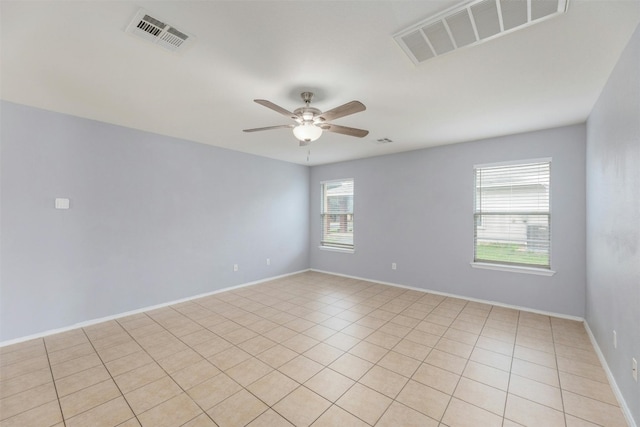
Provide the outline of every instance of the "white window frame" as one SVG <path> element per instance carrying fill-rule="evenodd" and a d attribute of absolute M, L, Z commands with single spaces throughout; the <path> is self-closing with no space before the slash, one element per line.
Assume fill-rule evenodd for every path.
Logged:
<path fill-rule="evenodd" d="M 323 241 L 325 234 L 325 215 L 329 215 L 325 211 L 325 192 L 327 184 L 351 181 L 352 189 L 352 197 L 355 197 L 355 183 L 353 178 L 346 178 L 342 179 L 336 179 L 321 181 L 320 184 L 321 189 L 320 194 L 321 201 L 320 202 L 320 220 L 321 224 L 320 235 L 320 249 L 325 250 L 346 253 L 355 253 L 355 232 L 353 224 L 355 216 L 354 217 L 355 206 L 353 206 L 350 213 L 352 225 L 352 234 L 351 245 L 327 242 Z"/>
<path fill-rule="evenodd" d="M 552 251 L 553 233 L 554 227 L 551 227 L 552 209 L 552 193 L 553 189 L 552 180 L 552 158 L 536 158 L 530 159 L 482 164 L 473 165 L 473 201 L 472 212 L 473 224 L 472 247 L 472 259 L 471 266 L 474 268 L 512 272 L 549 276 L 556 274 L 552 267 Z M 482 168 L 523 165 L 532 163 L 549 163 L 549 209 L 548 211 L 550 228 L 549 233 L 549 267 L 533 266 L 528 266 L 524 264 L 515 264 L 495 262 L 475 261 L 476 251 L 476 200 L 477 195 L 476 186 L 476 171 Z"/>

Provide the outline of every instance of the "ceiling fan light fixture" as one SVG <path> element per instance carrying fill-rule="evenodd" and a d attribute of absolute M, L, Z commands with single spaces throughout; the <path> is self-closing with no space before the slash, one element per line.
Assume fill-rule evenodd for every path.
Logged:
<path fill-rule="evenodd" d="M 293 128 L 293 133 L 296 138 L 300 141 L 305 142 L 312 142 L 318 139 L 322 134 L 322 129 L 314 124 L 313 122 L 304 122 Z"/>

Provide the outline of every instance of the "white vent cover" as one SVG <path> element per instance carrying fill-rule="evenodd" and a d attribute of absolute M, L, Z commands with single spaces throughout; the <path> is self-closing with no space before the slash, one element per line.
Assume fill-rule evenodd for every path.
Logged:
<path fill-rule="evenodd" d="M 539 22 L 566 12 L 569 0 L 471 0 L 453 7 L 440 14 L 422 21 L 394 35 L 396 41 L 415 64 L 418 64 L 435 57 L 463 47 L 475 45 Z"/>
<path fill-rule="evenodd" d="M 173 51 L 183 50 L 186 45 L 193 40 L 192 36 L 169 25 L 161 20 L 151 16 L 146 10 L 140 9 L 136 14 L 128 26 L 126 32 L 130 33 L 152 42 L 168 50 Z"/>

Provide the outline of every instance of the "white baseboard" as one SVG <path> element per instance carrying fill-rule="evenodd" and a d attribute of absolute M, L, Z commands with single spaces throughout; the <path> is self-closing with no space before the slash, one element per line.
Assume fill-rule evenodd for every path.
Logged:
<path fill-rule="evenodd" d="M 619 388 L 603 354 L 586 320 L 584 322 L 585 328 L 596 353 L 607 376 L 609 383 L 622 411 L 625 418 L 629 426 L 630 427 L 638 427 L 634 420 L 630 410 Z"/>
<path fill-rule="evenodd" d="M 165 307 L 224 292 L 274 280 L 306 272 L 310 270 L 308 269 L 298 271 L 277 276 L 267 278 L 238 285 L 227 287 L 210 292 L 200 294 L 159 304 L 145 307 L 125 312 L 100 318 L 93 319 L 60 328 L 44 331 L 39 333 L 10 340 L 0 342 L 0 347 L 11 345 L 64 332 L 128 316 Z"/>
<path fill-rule="evenodd" d="M 444 296 L 461 299 L 474 302 L 493 305 L 505 308 L 513 309 L 538 314 L 582 322 L 584 322 L 584 318 L 560 313 L 549 312 L 526 307 L 508 304 L 489 300 L 481 299 L 455 294 L 410 286 L 394 283 L 347 275 L 314 269 L 309 269 L 311 271 L 360 280 L 407 289 Z"/>

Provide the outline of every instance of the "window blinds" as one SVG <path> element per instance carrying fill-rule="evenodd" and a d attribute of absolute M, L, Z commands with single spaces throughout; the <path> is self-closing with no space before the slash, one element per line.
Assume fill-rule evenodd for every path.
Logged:
<path fill-rule="evenodd" d="M 474 261 L 492 263 L 536 267 L 550 269 L 550 161 L 523 164 L 480 167 L 475 168 L 474 253 Z"/>
<path fill-rule="evenodd" d="M 322 182 L 322 229 L 321 246 L 345 249 L 353 249 L 353 218 L 354 184 L 353 179 L 347 179 L 343 180 Z"/>

